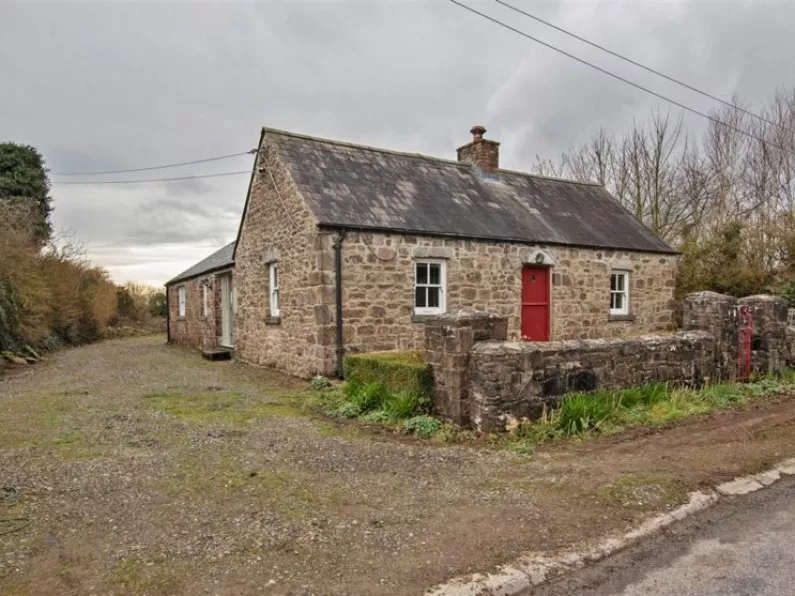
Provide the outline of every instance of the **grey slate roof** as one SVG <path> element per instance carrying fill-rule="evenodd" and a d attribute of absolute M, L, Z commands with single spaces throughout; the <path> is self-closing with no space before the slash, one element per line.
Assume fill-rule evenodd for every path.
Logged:
<path fill-rule="evenodd" d="M 435 234 L 486 240 L 599 247 L 663 253 L 676 252 L 642 225 L 600 185 L 546 178 L 504 169 L 489 177 L 467 164 L 415 154 L 402 153 L 305 136 L 266 128 L 263 132 L 265 141 L 276 149 L 321 226 L 332 226 L 423 234 Z"/>
<path fill-rule="evenodd" d="M 217 270 L 232 266 L 234 262 L 233 256 L 236 242 L 232 242 L 191 267 L 165 283 L 166 286 Z"/>

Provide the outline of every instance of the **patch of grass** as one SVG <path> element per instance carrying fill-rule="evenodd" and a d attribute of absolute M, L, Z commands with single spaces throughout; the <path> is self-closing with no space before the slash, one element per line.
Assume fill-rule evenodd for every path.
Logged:
<path fill-rule="evenodd" d="M 265 402 L 249 398 L 240 392 L 230 391 L 211 391 L 192 395 L 173 393 L 153 393 L 145 396 L 147 406 L 184 421 L 201 424 L 215 424 L 235 426 L 243 426 L 257 419 L 274 416 L 297 416 L 305 414 L 299 407 L 278 402 Z"/>
<path fill-rule="evenodd" d="M 686 501 L 687 489 L 683 483 L 668 475 L 631 474 L 623 476 L 613 483 L 600 487 L 596 492 L 597 498 L 607 503 L 615 503 L 625 507 L 644 508 L 657 505 L 672 505 Z"/>
<path fill-rule="evenodd" d="M 563 399 L 559 407 L 557 421 L 566 434 L 573 435 L 596 429 L 607 420 L 620 404 L 620 398 L 611 392 L 597 392 L 592 394 L 581 393 L 568 396 Z"/>
<path fill-rule="evenodd" d="M 123 589 L 126 594 L 168 595 L 182 592 L 182 584 L 173 568 L 173 564 L 164 557 L 154 557 L 150 560 L 141 555 L 136 555 L 124 559 L 111 571 L 107 580 L 108 586 Z"/>
<path fill-rule="evenodd" d="M 358 407 L 360 413 L 364 414 L 382 408 L 389 399 L 390 395 L 385 385 L 379 381 L 373 381 L 362 385 L 352 392 L 346 386 L 346 395 L 350 401 Z"/>
<path fill-rule="evenodd" d="M 3 415 L 0 427 L 0 449 L 28 449 L 46 450 L 51 456 L 61 459 L 86 459 L 98 456 L 98 452 L 87 434 L 77 429 L 84 425 L 91 415 L 92 411 L 86 409 L 82 401 L 85 394 L 68 395 L 60 392 L 53 395 L 48 393 L 24 394 L 8 403 Z"/>
<path fill-rule="evenodd" d="M 324 410 L 331 415 L 348 419 L 357 418 L 363 422 L 381 424 L 423 436 L 430 436 L 436 433 L 441 426 L 441 422 L 427 414 L 431 402 L 428 397 L 406 390 L 391 392 L 382 381 L 375 381 L 364 383 L 354 378 L 346 383 L 341 392 L 324 392 L 325 400 Z M 418 419 L 427 421 L 423 422 L 411 422 Z M 415 424 L 420 424 L 415 429 Z"/>
<path fill-rule="evenodd" d="M 408 391 L 402 391 L 395 394 L 391 394 L 383 405 L 383 408 L 388 417 L 395 420 L 405 419 L 413 416 L 419 411 L 420 401 L 417 395 Z"/>

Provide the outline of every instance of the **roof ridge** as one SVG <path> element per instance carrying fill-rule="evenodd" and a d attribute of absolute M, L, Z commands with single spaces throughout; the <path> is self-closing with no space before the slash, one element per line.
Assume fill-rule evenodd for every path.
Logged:
<path fill-rule="evenodd" d="M 420 153 L 416 153 L 401 151 L 357 143 L 304 134 L 285 130 L 267 127 L 263 127 L 263 132 L 327 143 L 329 144 L 377 152 L 436 161 L 443 162 L 452 165 L 469 168 L 470 164 L 459 162 L 455 160 L 432 156 Z"/>
<path fill-rule="evenodd" d="M 321 142 L 339 146 L 360 149 L 381 153 L 396 155 L 434 161 L 465 168 L 470 168 L 471 164 L 421 153 L 414 153 L 378 147 L 323 137 L 316 136 L 263 126 L 263 133 L 268 133 Z M 543 175 L 511 169 L 499 168 L 498 172 L 513 174 L 549 181 L 594 186 L 604 186 L 596 181 L 583 181 Z"/>
<path fill-rule="evenodd" d="M 579 180 L 545 175 L 515 170 L 501 168 L 497 171 L 501 172 L 539 179 L 555 182 L 560 182 L 570 184 L 577 184 L 581 185 L 602 187 L 605 186 L 597 181 L 589 180 Z"/>

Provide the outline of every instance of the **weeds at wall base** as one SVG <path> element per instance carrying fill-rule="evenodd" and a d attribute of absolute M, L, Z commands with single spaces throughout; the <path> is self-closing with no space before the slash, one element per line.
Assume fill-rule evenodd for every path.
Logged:
<path fill-rule="evenodd" d="M 585 440 L 597 436 L 608 436 L 617 434 L 634 427 L 658 427 L 684 418 L 744 405 L 760 398 L 778 394 L 795 393 L 795 372 L 788 371 L 779 378 L 764 378 L 748 383 L 724 383 L 711 385 L 700 389 L 673 387 L 657 383 L 621 391 L 604 391 L 574 394 L 563 397 L 558 408 L 544 412 L 538 421 L 522 421 L 509 432 L 502 435 L 502 447 L 524 454 L 533 454 L 536 445 L 568 439 Z"/>
<path fill-rule="evenodd" d="M 426 439 L 437 434 L 444 427 L 443 422 L 429 414 L 430 400 L 426 395 L 407 390 L 394 392 L 389 390 L 385 383 L 379 381 L 361 382 L 354 378 L 345 383 L 341 391 L 331 390 L 324 384 L 313 381 L 310 386 L 319 398 L 320 409 L 328 415 L 339 418 L 356 419 L 365 423 L 380 424 L 399 432 L 409 433 Z"/>
<path fill-rule="evenodd" d="M 339 390 L 331 388 L 313 388 L 316 406 L 329 416 L 380 425 L 397 433 L 407 433 L 423 438 L 430 438 L 442 444 L 480 444 L 509 450 L 521 455 L 532 456 L 540 445 L 566 441 L 586 441 L 599 436 L 612 436 L 637 427 L 659 427 L 685 418 L 744 405 L 757 399 L 778 394 L 795 393 L 795 371 L 787 371 L 778 378 L 767 377 L 748 383 L 718 383 L 698 389 L 671 386 L 659 383 L 618 391 L 601 391 L 563 396 L 558 408 L 544 411 L 537 421 L 521 421 L 508 432 L 484 434 L 447 423 L 429 414 L 430 402 L 409 392 L 391 393 L 382 383 L 349 381 Z"/>

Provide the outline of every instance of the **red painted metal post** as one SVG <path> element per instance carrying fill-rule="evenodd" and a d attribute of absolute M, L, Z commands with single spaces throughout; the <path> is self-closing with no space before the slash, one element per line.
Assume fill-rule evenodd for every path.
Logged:
<path fill-rule="evenodd" d="M 751 309 L 748 305 L 744 305 L 739 308 L 738 315 L 738 322 L 739 326 L 738 333 L 738 379 L 744 381 L 750 379 L 751 367 L 751 354 L 753 330 L 753 318 Z"/>

